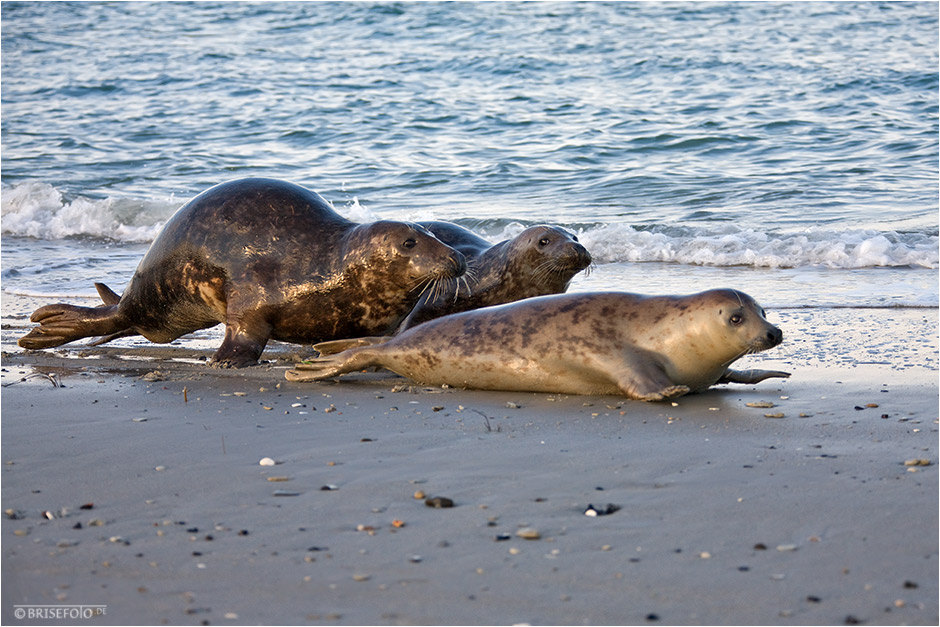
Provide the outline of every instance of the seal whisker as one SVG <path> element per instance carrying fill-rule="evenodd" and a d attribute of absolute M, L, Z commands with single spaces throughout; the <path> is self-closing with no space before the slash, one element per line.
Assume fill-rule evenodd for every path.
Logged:
<path fill-rule="evenodd" d="M 469 280 L 466 276 L 462 276 L 457 278 L 457 288 L 455 291 L 454 299 L 455 303 L 459 298 L 460 292 L 460 285 L 463 284 L 466 288 L 467 294 L 467 298 L 470 298 L 472 295 L 472 291 Z"/>
<path fill-rule="evenodd" d="M 569 267 L 565 264 L 556 259 L 551 259 L 538 266 L 533 274 L 534 281 L 537 285 L 544 286 L 565 278 L 569 273 Z"/>
<path fill-rule="evenodd" d="M 541 285 L 547 282 L 557 268 L 557 262 L 553 259 L 548 259 L 537 266 L 532 270 L 533 281 L 538 284 Z"/>
<path fill-rule="evenodd" d="M 456 279 L 446 278 L 440 278 L 435 281 L 434 289 L 432 295 L 433 300 L 438 300 L 456 287 L 457 283 Z"/>
<path fill-rule="evenodd" d="M 411 294 L 420 288 L 420 290 L 417 295 L 417 299 L 420 300 L 428 290 L 428 289 L 433 287 L 437 279 L 430 276 L 425 276 L 417 280 L 417 281 L 412 288 L 408 290 Z"/>

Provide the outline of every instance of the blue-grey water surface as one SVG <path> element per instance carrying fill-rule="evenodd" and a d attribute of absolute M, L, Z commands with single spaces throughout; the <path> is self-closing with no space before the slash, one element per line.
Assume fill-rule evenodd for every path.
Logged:
<path fill-rule="evenodd" d="M 381 218 L 455 220 L 496 241 L 530 224 L 549 221 L 575 230 L 596 257 L 596 270 L 575 280 L 571 289 L 621 289 L 644 292 L 688 292 L 715 286 L 738 285 L 770 307 L 938 307 L 938 6 L 936 2 L 740 3 L 147 3 L 2 3 L 2 276 L 4 292 L 45 300 L 93 296 L 92 281 L 104 280 L 120 291 L 163 222 L 186 200 L 218 182 L 245 176 L 281 177 L 312 187 L 357 221 Z"/>

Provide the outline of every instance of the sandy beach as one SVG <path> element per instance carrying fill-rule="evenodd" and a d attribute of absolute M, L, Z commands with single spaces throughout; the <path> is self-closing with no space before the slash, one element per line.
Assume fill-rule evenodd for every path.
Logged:
<path fill-rule="evenodd" d="M 5 2 L 2 6 L 2 180 L 0 184 L 0 502 L 0 625 L 939 625 L 940 362 L 938 193 L 940 4 L 925 2 Z M 324 382 L 288 382 L 284 373 L 315 354 L 311 347 L 269 342 L 258 366 L 229 371 L 208 365 L 225 333 L 219 325 L 158 346 L 136 336 L 29 351 L 17 346 L 38 307 L 60 303 L 95 308 L 128 291 L 115 328 L 95 325 L 96 334 L 222 319 L 239 322 L 246 336 L 302 339 L 368 331 L 300 332 L 327 304 L 285 315 L 281 303 L 331 293 L 349 314 L 383 316 L 399 304 L 393 292 L 414 300 L 437 293 L 424 246 L 386 223 L 369 245 L 345 221 L 453 222 L 496 246 L 540 224 L 563 228 L 590 252 L 593 261 L 566 289 L 684 295 L 734 287 L 754 298 L 784 335 L 781 345 L 734 362 L 733 369 L 785 370 L 793 375 L 648 404 L 613 396 L 480 391 L 419 385 L 386 371 L 359 372 Z M 529 246 L 461 274 L 462 293 L 488 300 L 496 276 L 512 297 L 557 277 L 550 238 L 538 237 Z M 226 194 L 199 196 L 219 184 L 250 178 L 279 179 L 317 192 L 338 217 L 303 193 L 282 202 L 236 181 Z M 574 336 L 561 324 L 536 331 L 537 338 Z M 631 325 L 629 311 L 607 309 L 602 318 Z M 206 213 L 176 211 L 201 196 Z M 604 338 L 585 336 L 585 349 L 604 350 Z"/>
<path fill-rule="evenodd" d="M 778 350 L 746 358 L 738 365 L 791 370 L 792 379 L 745 386 L 723 386 L 669 403 L 643 403 L 608 397 L 489 392 L 418 387 L 391 373 L 363 373 L 324 383 L 288 383 L 283 375 L 304 348 L 272 346 L 263 365 L 240 371 L 210 369 L 202 352 L 142 343 L 139 348 L 75 347 L 43 352 L 5 352 L 3 362 L 3 623 L 52 625 L 87 621 L 18 618 L 25 605 L 104 606 L 95 624 L 932 624 L 938 622 L 938 543 L 936 310 L 817 311 L 812 314 L 796 310 L 774 314 L 788 337 Z M 434 496 L 453 500 L 450 509 L 425 505 Z"/>

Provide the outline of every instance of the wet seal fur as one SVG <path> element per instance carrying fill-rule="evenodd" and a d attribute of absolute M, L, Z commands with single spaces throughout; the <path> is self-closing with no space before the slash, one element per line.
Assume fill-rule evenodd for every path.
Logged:
<path fill-rule="evenodd" d="M 95 284 L 105 304 L 94 308 L 57 304 L 39 307 L 30 318 L 39 324 L 17 342 L 26 349 L 48 348 L 89 336 L 104 336 L 94 344 L 138 334 L 153 342 L 169 342 L 185 334 L 224 322 L 225 338 L 211 360 L 220 367 L 242 367 L 257 363 L 269 338 L 294 343 L 314 343 L 327 340 L 393 332 L 433 281 L 455 279 L 467 269 L 464 257 L 416 224 L 386 221 L 358 225 L 338 215 L 321 196 L 303 187 L 280 180 L 251 178 L 227 182 L 208 189 L 177 211 L 154 241 L 121 297 L 102 284 Z"/>
<path fill-rule="evenodd" d="M 412 328 L 382 344 L 354 348 L 300 365 L 285 374 L 289 381 L 320 380 L 378 365 L 423 384 L 483 389 L 625 396 L 634 400 L 657 401 L 704 390 L 717 383 L 755 383 L 771 377 L 788 377 L 790 373 L 760 370 L 734 371 L 728 366 L 743 355 L 772 348 L 782 341 L 782 331 L 767 321 L 762 308 L 749 296 L 734 289 L 719 289 L 686 296 L 648 296 L 616 292 L 580 293 L 540 297 L 435 319 Z"/>
<path fill-rule="evenodd" d="M 467 260 L 468 268 L 463 278 L 455 283 L 440 283 L 450 289 L 440 293 L 427 292 L 401 326 L 400 331 L 437 317 L 484 307 L 508 303 L 527 298 L 565 292 L 574 276 L 592 264 L 591 255 L 578 241 L 576 236 L 561 228 L 547 225 L 539 225 L 528 227 L 515 237 L 493 244 L 465 228 L 452 223 L 437 221 L 418 222 L 443 242 L 462 253 Z"/>

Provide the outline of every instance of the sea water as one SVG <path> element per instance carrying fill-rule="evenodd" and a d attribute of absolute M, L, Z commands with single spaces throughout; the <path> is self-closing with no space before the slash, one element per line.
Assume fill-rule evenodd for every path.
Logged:
<path fill-rule="evenodd" d="M 537 223 L 558 224 L 574 232 L 593 254 L 596 266 L 573 281 L 571 291 L 620 290 L 648 293 L 687 293 L 713 287 L 738 286 L 770 309 L 830 312 L 843 308 L 921 308 L 935 333 L 938 302 L 938 9 L 936 2 L 738 3 L 464 3 L 6 2 L 2 3 L 2 288 L 5 329 L 25 330 L 31 306 L 59 301 L 96 305 L 93 282 L 103 281 L 120 293 L 161 225 L 187 200 L 216 183 L 247 176 L 283 178 L 313 188 L 354 221 L 451 219 L 496 242 Z"/>

